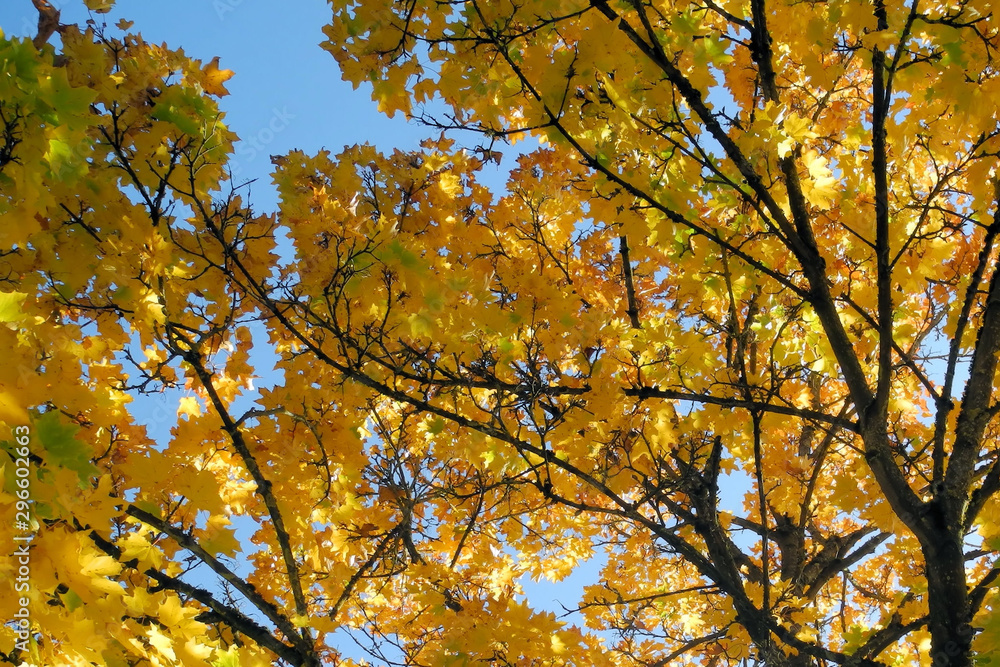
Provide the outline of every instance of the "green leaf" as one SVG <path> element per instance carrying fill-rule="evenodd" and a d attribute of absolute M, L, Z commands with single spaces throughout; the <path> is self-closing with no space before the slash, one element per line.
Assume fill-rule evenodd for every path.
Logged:
<path fill-rule="evenodd" d="M 393 240 L 387 247 L 393 257 L 397 259 L 402 267 L 413 270 L 420 268 L 420 258 L 414 253 L 406 248 L 397 240 Z"/>
<path fill-rule="evenodd" d="M 861 646 L 866 640 L 868 636 L 868 632 L 863 626 L 855 624 L 842 633 L 843 638 L 845 642 L 845 651 L 849 654 Z"/>
<path fill-rule="evenodd" d="M 1000 611 L 993 609 L 978 617 L 976 623 L 984 629 L 975 636 L 973 647 L 977 654 L 976 665 L 997 665 L 1000 661 Z"/>
<path fill-rule="evenodd" d="M 672 29 L 673 32 L 680 35 L 688 35 L 693 34 L 701 27 L 701 21 L 689 10 L 673 18 Z"/>
<path fill-rule="evenodd" d="M 160 506 L 153 502 L 146 500 L 137 500 L 132 503 L 135 507 L 148 513 L 158 518 L 162 519 L 162 512 Z"/>
<path fill-rule="evenodd" d="M 24 81 L 35 83 L 37 82 L 36 70 L 38 63 L 37 53 L 29 40 L 25 39 L 14 39 L 9 41 L 5 40 L 0 51 L 0 72 L 11 74 Z"/>
<path fill-rule="evenodd" d="M 190 135 L 197 135 L 201 132 L 198 123 L 188 116 L 183 109 L 175 105 L 166 103 L 157 103 L 150 115 L 155 119 L 168 122 L 174 125 L 184 133 Z"/>
<path fill-rule="evenodd" d="M 944 58 L 942 58 L 942 64 L 955 64 L 963 68 L 967 66 L 966 60 L 964 54 L 964 45 L 962 40 L 950 42 L 941 45 L 945 52 Z"/>
<path fill-rule="evenodd" d="M 210 111 L 205 101 L 201 96 L 178 87 L 168 87 L 158 98 L 151 115 L 155 119 L 171 123 L 186 134 L 199 137 L 202 133 L 202 124 L 199 119 L 205 120 Z"/>
<path fill-rule="evenodd" d="M 733 57 L 726 52 L 726 45 L 719 39 L 713 36 L 696 42 L 694 50 L 696 62 L 701 65 L 708 64 L 713 64 L 717 65 L 726 64 L 732 61 Z"/>
<path fill-rule="evenodd" d="M 85 160 L 81 159 L 80 154 L 76 147 L 58 139 L 49 138 L 49 148 L 45 156 L 50 168 L 50 177 L 59 181 L 72 182 L 85 175 L 89 169 Z"/>
<path fill-rule="evenodd" d="M 431 312 L 438 312 L 443 309 L 445 302 L 444 298 L 441 292 L 428 290 L 424 295 L 423 298 L 425 304 Z"/>
<path fill-rule="evenodd" d="M 56 68 L 42 87 L 46 94 L 45 99 L 53 108 L 59 119 L 60 123 L 72 126 L 84 126 L 90 123 L 91 114 L 89 112 L 90 106 L 97 97 L 97 92 L 85 87 L 75 87 L 70 84 L 67 72 L 62 68 Z"/>
<path fill-rule="evenodd" d="M 64 603 L 68 611 L 72 612 L 81 605 L 83 601 L 76 593 L 71 590 L 69 590 L 61 596 Z"/>
<path fill-rule="evenodd" d="M 99 473 L 98 469 L 90 462 L 92 452 L 86 444 L 75 437 L 79 428 L 74 425 L 65 423 L 60 415 L 56 412 L 50 411 L 41 416 L 34 424 L 35 435 L 45 452 L 48 461 L 57 465 L 77 472 L 82 484 Z"/>

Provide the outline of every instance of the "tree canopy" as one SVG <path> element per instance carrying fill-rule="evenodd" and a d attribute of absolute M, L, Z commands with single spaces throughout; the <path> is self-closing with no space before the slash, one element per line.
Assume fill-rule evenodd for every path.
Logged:
<path fill-rule="evenodd" d="M 986 0 L 453 0 L 334 0 L 325 44 L 346 80 L 369 87 L 381 111 L 423 120 L 429 137 L 420 151 L 381 154 L 369 145 L 273 157 L 279 210 L 259 213 L 227 166 L 237 138 L 216 105 L 232 72 L 145 40 L 127 24 L 60 25 L 54 6 L 35 0 L 41 18 L 35 39 L 0 37 L 0 409 L 3 420 L 0 662 L 38 665 L 402 665 L 789 666 L 985 665 L 1000 662 L 1000 472 L 998 368 L 1000 349 L 999 20 Z M 529 578 L 561 579 L 588 562 L 600 570 L 563 617 L 531 607 L 522 588 Z M 155 441 L 144 429 L 135 398 L 167 390 L 178 397 L 170 440 Z M 503 189 L 485 186 L 487 165 L 525 144 Z M 252 380 L 265 374 L 278 380 L 254 391 Z M 252 526 L 252 541 L 236 539 L 237 526 Z"/>

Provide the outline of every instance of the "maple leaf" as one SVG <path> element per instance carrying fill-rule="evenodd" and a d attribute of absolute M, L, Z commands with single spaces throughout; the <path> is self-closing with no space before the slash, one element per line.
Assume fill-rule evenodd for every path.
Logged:
<path fill-rule="evenodd" d="M 88 9 L 99 14 L 110 12 L 113 8 L 116 0 L 84 0 L 85 3 Z"/>
<path fill-rule="evenodd" d="M 220 57 L 216 56 L 202 69 L 202 87 L 207 94 L 220 97 L 230 94 L 223 84 L 235 75 L 234 70 L 224 69 L 219 69 Z"/>
<path fill-rule="evenodd" d="M 90 462 L 92 452 L 85 442 L 76 437 L 79 430 L 76 426 L 65 422 L 57 413 L 49 411 L 34 421 L 34 431 L 45 454 L 56 465 L 64 467 L 74 471 L 80 476 L 81 481 L 86 480 L 98 471 Z"/>
<path fill-rule="evenodd" d="M 4 292 L 0 294 L 0 322 L 9 323 L 13 323 L 17 322 L 23 318 L 22 305 L 27 295 L 19 292 Z"/>
<path fill-rule="evenodd" d="M 952 7 L 813 3 L 475 3 L 335 2 L 325 45 L 355 87 L 366 81 L 381 113 L 403 112 L 482 140 L 472 149 L 446 136 L 386 154 L 369 145 L 272 157 L 279 210 L 262 216 L 226 180 L 235 135 L 221 123 L 217 102 L 233 72 L 132 35 L 116 38 L 103 26 L 62 26 L 56 46 L 0 38 L 0 177 L 1 341 L 2 503 L 33 534 L 29 608 L 35 644 L 19 650 L 16 624 L 0 628 L 4 653 L 39 664 L 320 664 L 341 660 L 334 642 L 347 632 L 379 656 L 388 650 L 420 664 L 702 665 L 922 664 L 946 654 L 950 667 L 964 667 L 995 655 L 1000 459 L 996 405 L 1000 320 L 997 74 L 998 18 L 979 0 Z M 591 578 L 565 617 L 535 609 L 531 580 L 571 581 Z M 483 170 L 496 142 L 529 138 L 503 184 Z M 255 367 L 273 377 L 254 391 Z"/>

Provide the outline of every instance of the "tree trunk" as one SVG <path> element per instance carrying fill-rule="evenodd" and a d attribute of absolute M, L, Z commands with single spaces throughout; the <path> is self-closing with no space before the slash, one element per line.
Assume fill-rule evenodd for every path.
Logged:
<path fill-rule="evenodd" d="M 926 576 L 928 583 L 929 626 L 931 636 L 931 655 L 933 667 L 967 667 L 972 664 L 971 653 L 972 629 L 970 623 L 971 610 L 966 580 L 965 562 L 961 536 L 954 529 L 940 531 L 937 543 L 924 545 Z"/>

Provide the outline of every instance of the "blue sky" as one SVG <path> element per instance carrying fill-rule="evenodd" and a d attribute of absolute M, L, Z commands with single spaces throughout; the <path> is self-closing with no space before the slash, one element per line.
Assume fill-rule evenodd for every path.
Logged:
<path fill-rule="evenodd" d="M 270 3 L 259 0 L 172 0 L 163 3 L 146 0 L 119 0 L 113 12 L 92 17 L 111 26 L 121 18 L 135 21 L 131 31 L 138 32 L 148 41 L 183 49 L 188 56 L 207 62 L 218 55 L 221 67 L 234 70 L 235 76 L 225 84 L 231 94 L 220 101 L 227 125 L 245 141 L 238 148 L 233 163 L 238 181 L 255 178 L 250 199 L 258 213 L 276 209 L 276 193 L 270 182 L 271 155 L 299 149 L 311 154 L 325 148 L 336 154 L 348 145 L 368 142 L 385 151 L 417 148 L 421 140 L 438 132 L 407 121 L 399 113 L 392 120 L 379 113 L 366 85 L 356 91 L 342 80 L 334 58 L 318 46 L 325 38 L 320 28 L 330 20 L 331 9 L 325 0 L 297 0 L 285 3 Z M 561 614 L 560 598 L 570 607 L 578 600 L 582 586 L 594 582 L 598 564 L 591 563 L 560 584 L 523 582 L 534 606 Z M 179 394 L 172 392 L 151 397 L 138 397 L 133 404 L 138 421 L 147 424 L 151 436 L 165 443 L 176 420 L 175 406 Z M 0 4 L 0 27 L 7 36 L 35 36 L 38 15 L 30 0 L 3 0 Z M 83 23 L 90 17 L 81 0 L 52 0 L 62 12 L 62 23 Z M 508 148 L 502 170 L 483 175 L 492 184 L 499 184 L 519 151 Z M 270 385 L 274 378 L 264 378 L 257 385 Z"/>
<path fill-rule="evenodd" d="M 119 0 L 113 13 L 93 17 L 111 26 L 121 17 L 136 22 L 131 30 L 138 32 L 148 41 L 183 49 L 187 55 L 207 62 L 219 55 L 221 67 L 234 70 L 236 74 L 226 85 L 231 94 L 220 101 L 228 126 L 246 141 L 237 154 L 239 178 L 259 178 L 252 191 L 257 210 L 269 210 L 277 204 L 270 183 L 270 154 L 282 154 L 297 148 L 312 154 L 324 147 L 337 154 L 346 145 L 369 142 L 384 150 L 415 147 L 429 132 L 399 115 L 391 120 L 378 113 L 367 89 L 353 90 L 351 85 L 342 81 L 334 58 L 318 46 L 324 38 L 321 29 L 332 13 L 325 0 L 297 0 L 285 3 L 272 3 L 261 0 L 173 0 L 164 3 L 145 0 Z M 34 36 L 38 15 L 30 0 L 4 0 L 0 5 L 0 27 L 10 36 Z M 81 0 L 56 0 L 52 3 L 62 10 L 62 23 L 84 23 L 89 16 Z"/>

